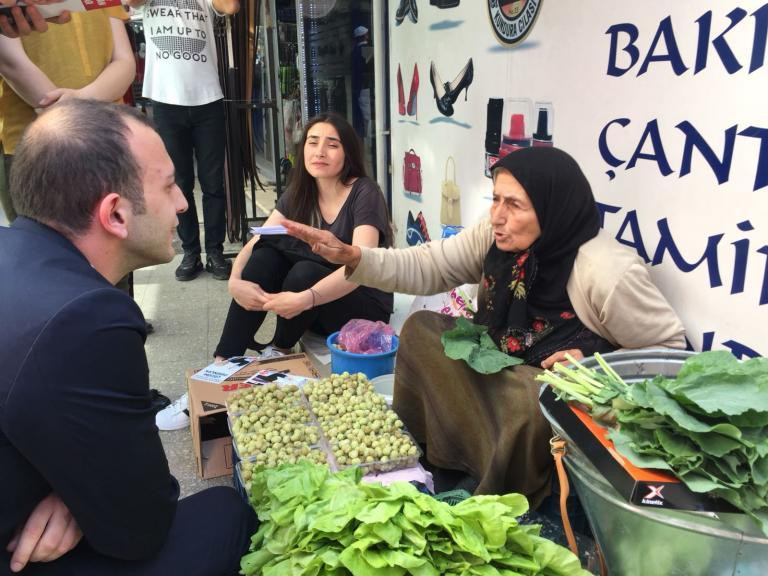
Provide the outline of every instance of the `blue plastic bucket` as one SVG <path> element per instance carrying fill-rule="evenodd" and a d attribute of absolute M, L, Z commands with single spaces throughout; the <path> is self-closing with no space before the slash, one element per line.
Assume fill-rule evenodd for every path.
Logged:
<path fill-rule="evenodd" d="M 370 379 L 380 375 L 393 373 L 396 352 L 399 344 L 398 336 L 392 336 L 393 349 L 389 352 L 374 354 L 362 354 L 343 351 L 335 346 L 339 331 L 328 336 L 326 342 L 331 354 L 331 372 L 337 374 L 345 372 L 353 373 L 362 372 Z"/>

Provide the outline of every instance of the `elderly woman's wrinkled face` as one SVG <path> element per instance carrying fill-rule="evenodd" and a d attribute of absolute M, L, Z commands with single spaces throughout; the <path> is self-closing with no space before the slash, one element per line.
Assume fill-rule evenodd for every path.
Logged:
<path fill-rule="evenodd" d="M 501 251 L 515 252 L 528 249 L 541 235 L 541 231 L 537 215 L 530 199 L 525 190 L 509 171 L 502 169 L 497 169 L 494 174 L 494 184 L 493 197 L 490 214 L 494 237 L 497 246 Z"/>

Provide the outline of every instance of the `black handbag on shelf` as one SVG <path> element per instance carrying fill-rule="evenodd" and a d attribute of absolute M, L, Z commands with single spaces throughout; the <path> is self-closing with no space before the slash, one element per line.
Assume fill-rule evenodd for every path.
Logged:
<path fill-rule="evenodd" d="M 460 0 L 430 0 L 430 5 L 435 6 L 442 9 L 451 8 L 457 7 L 460 3 Z"/>

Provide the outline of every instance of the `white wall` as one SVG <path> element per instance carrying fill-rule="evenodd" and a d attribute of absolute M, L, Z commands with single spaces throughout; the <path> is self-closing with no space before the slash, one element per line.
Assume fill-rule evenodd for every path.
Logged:
<path fill-rule="evenodd" d="M 757 1 L 703 3 L 696 0 L 652 1 L 545 0 L 527 38 L 513 47 L 502 46 L 493 35 L 486 2 L 463 0 L 457 8 L 440 10 L 424 0 L 418 0 L 419 20 L 394 24 L 399 1 L 390 2 L 390 68 L 394 215 L 398 245 L 405 245 L 406 213 L 423 211 L 432 239 L 440 237 L 440 188 L 446 156 L 455 156 L 465 226 L 487 212 L 492 182 L 483 176 L 487 102 L 489 98 L 524 98 L 553 102 L 554 111 L 554 143 L 576 157 L 590 180 L 598 202 L 606 206 L 604 228 L 649 260 L 653 277 L 683 319 L 693 349 L 729 348 L 738 356 L 768 354 L 768 56 L 765 52 L 768 23 L 768 3 Z M 444 82 L 451 81 L 471 56 L 475 72 L 466 103 L 462 92 L 451 119 L 438 113 L 429 77 L 430 63 L 433 59 Z M 424 190 L 420 202 L 402 193 L 402 153 L 412 147 L 421 156 Z M 406 103 L 415 61 L 419 68 L 418 117 L 399 116 L 396 72 L 401 64 Z M 704 141 L 712 150 L 717 163 L 732 153 L 732 162 L 714 171 L 699 149 Z M 631 66 L 628 30 L 637 29 L 637 64 Z M 691 145 L 697 132 L 701 137 L 690 151 L 690 169 L 684 171 L 686 144 Z M 621 163 L 613 167 L 599 145 L 604 130 L 606 150 Z M 627 72 L 607 73 L 611 62 Z M 647 72 L 638 73 L 648 57 Z M 612 36 L 616 41 L 616 55 L 611 50 Z"/>

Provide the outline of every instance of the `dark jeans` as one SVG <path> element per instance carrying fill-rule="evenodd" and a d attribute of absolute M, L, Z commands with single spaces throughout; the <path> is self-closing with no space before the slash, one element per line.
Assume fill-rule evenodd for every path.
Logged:
<path fill-rule="evenodd" d="M 179 215 L 178 233 L 185 253 L 201 253 L 201 246 L 197 212 L 193 193 L 195 180 L 193 154 L 197 164 L 197 175 L 202 191 L 203 213 L 206 252 L 222 252 L 226 229 L 226 197 L 224 188 L 225 120 L 223 101 L 218 101 L 199 106 L 178 106 L 153 101 L 153 115 L 154 123 L 174 164 L 177 183 L 190 206 L 185 213 Z"/>
<path fill-rule="evenodd" d="M 96 576 L 113 575 L 166 576 L 175 574 L 187 576 L 236 576 L 239 571 L 240 558 L 247 552 L 251 537 L 258 529 L 258 521 L 254 512 L 231 487 L 214 487 L 197 493 L 179 501 L 176 516 L 165 544 L 158 554 L 148 560 L 130 561 L 112 559 L 99 555 L 90 548 L 84 540 L 73 550 L 58 560 L 48 563 L 30 563 L 22 573 L 29 576 Z"/>
<path fill-rule="evenodd" d="M 277 317 L 274 345 L 281 348 L 292 348 L 308 329 L 323 335 L 327 335 L 339 330 L 349 319 L 358 318 L 388 322 L 390 315 L 376 300 L 363 289 L 358 288 L 346 296 L 306 311 L 291 319 Z M 266 291 L 272 293 L 283 291 L 302 292 L 323 278 L 334 272 L 334 268 L 282 252 L 274 247 L 257 243 L 242 272 L 242 279 L 257 283 Z M 232 300 L 220 340 L 215 352 L 216 356 L 229 357 L 243 355 L 246 349 L 253 347 L 254 336 L 266 316 L 266 312 L 246 310 Z"/>

